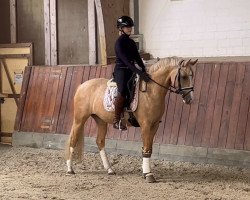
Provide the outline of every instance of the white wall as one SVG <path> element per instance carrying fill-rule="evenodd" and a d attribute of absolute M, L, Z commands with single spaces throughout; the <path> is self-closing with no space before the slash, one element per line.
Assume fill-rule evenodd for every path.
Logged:
<path fill-rule="evenodd" d="M 139 0 L 139 4 L 140 34 L 144 34 L 144 50 L 156 57 L 178 56 L 189 57 L 206 57 L 241 56 L 250 56 L 250 0 L 174 0 Z"/>

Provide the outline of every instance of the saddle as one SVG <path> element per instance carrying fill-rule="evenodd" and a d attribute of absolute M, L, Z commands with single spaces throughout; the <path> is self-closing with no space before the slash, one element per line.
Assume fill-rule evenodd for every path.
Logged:
<path fill-rule="evenodd" d="M 138 101 L 139 83 L 139 76 L 135 74 L 134 74 L 130 80 L 129 79 L 128 86 L 129 90 L 129 94 L 126 99 L 125 108 L 125 112 L 128 112 L 129 116 L 129 118 L 128 120 L 131 125 L 137 127 L 139 127 L 139 125 L 136 119 L 133 114 L 136 110 L 138 105 Z M 118 89 L 116 83 L 115 81 L 114 83 L 114 79 L 110 79 L 107 83 L 107 87 L 105 91 L 103 103 L 104 107 L 106 111 L 111 112 L 115 110 L 115 108 L 114 104 L 115 98 L 118 94 Z"/>

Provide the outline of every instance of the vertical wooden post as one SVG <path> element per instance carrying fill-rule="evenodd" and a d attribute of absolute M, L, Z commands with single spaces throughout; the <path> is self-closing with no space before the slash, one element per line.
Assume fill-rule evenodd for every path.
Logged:
<path fill-rule="evenodd" d="M 50 29 L 51 31 L 51 65 L 57 65 L 57 25 L 56 10 L 57 6 L 56 5 L 56 0 L 50 0 L 50 21 L 51 25 Z"/>
<path fill-rule="evenodd" d="M 95 21 L 95 4 L 94 0 L 88 0 L 88 27 L 89 45 L 89 64 L 92 65 L 96 64 L 96 38 Z"/>
<path fill-rule="evenodd" d="M 56 8 L 57 8 L 56 4 L 56 0 L 44 0 L 44 20 L 45 40 L 45 65 L 56 65 L 58 64 L 57 60 L 58 55 L 57 54 L 57 27 Z"/>
<path fill-rule="evenodd" d="M 51 63 L 51 59 L 50 54 L 51 50 L 50 41 L 51 40 L 50 33 L 50 0 L 44 0 L 44 23 L 45 39 L 45 65 L 50 65 Z"/>
<path fill-rule="evenodd" d="M 107 60 L 106 43 L 105 31 L 104 24 L 103 15 L 101 3 L 101 0 L 95 0 L 96 9 L 97 13 L 97 18 L 99 34 L 100 44 L 101 60 L 101 64 L 103 65 L 107 65 Z"/>
<path fill-rule="evenodd" d="M 17 34 L 16 25 L 16 0 L 10 0 L 10 29 L 11 39 L 11 43 L 16 43 L 17 41 L 17 36 L 16 32 Z"/>

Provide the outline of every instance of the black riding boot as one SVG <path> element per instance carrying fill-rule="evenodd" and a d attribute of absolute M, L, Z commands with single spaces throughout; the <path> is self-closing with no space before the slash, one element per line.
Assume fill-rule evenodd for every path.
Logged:
<path fill-rule="evenodd" d="M 126 125 L 123 124 L 121 118 L 121 116 L 123 112 L 124 108 L 125 98 L 120 95 L 118 95 L 115 99 L 114 106 L 115 104 L 115 116 L 113 122 L 113 128 L 118 129 L 124 131 L 122 130 L 127 130 L 127 129 Z"/>

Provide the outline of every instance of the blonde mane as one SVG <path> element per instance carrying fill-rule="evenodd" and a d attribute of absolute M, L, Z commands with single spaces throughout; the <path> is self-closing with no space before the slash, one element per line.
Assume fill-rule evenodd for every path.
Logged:
<path fill-rule="evenodd" d="M 149 73 L 152 73 L 157 71 L 158 70 L 162 68 L 167 68 L 177 66 L 182 59 L 183 58 L 177 57 L 165 57 L 167 58 L 163 58 L 161 59 L 157 62 L 151 66 L 150 66 L 148 70 L 149 70 Z"/>

